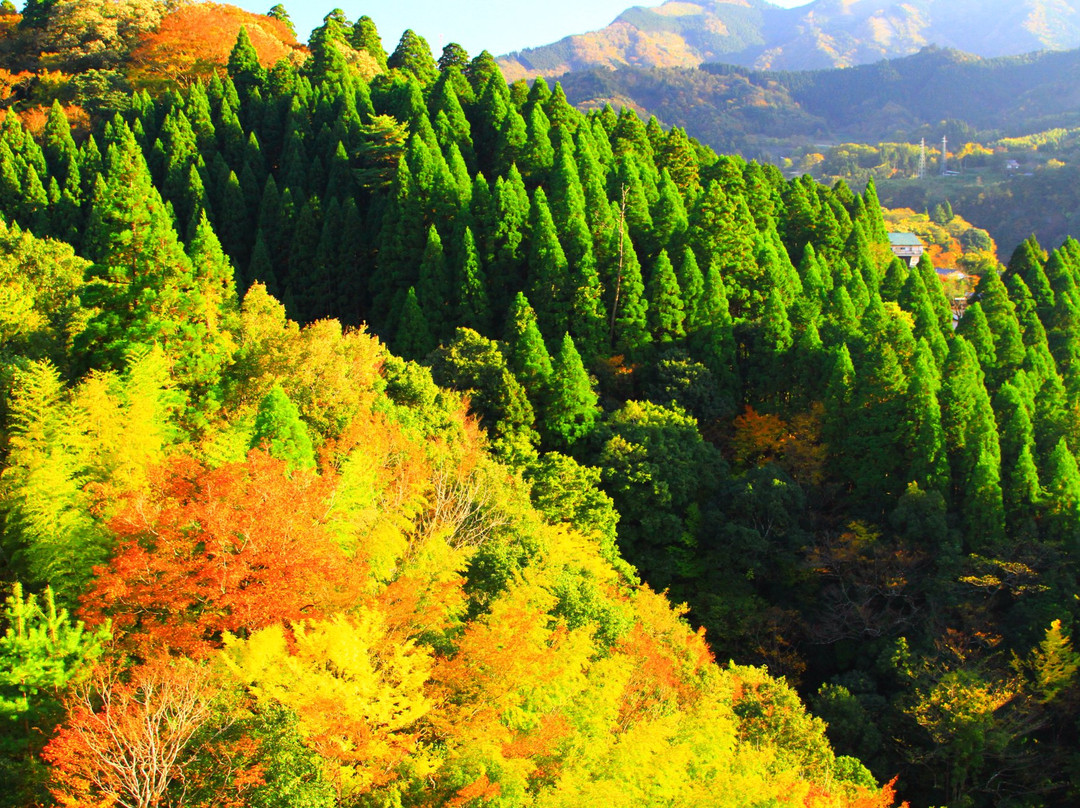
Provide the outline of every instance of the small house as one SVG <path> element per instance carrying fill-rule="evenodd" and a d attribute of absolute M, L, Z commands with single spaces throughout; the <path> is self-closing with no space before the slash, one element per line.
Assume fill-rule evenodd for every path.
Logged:
<path fill-rule="evenodd" d="M 890 247 L 894 255 L 900 258 L 913 267 L 918 263 L 925 250 L 924 246 L 918 236 L 910 233 L 889 233 Z"/>

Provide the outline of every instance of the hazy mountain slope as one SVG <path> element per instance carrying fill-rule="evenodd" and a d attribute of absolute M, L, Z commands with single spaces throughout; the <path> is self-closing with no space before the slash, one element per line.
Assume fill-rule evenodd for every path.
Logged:
<path fill-rule="evenodd" d="M 724 0 L 708 3 L 670 0 L 657 8 L 634 7 L 626 11 L 608 26 L 600 31 L 567 37 L 557 43 L 512 54 L 499 60 L 500 66 L 508 79 L 539 75 L 557 75 L 573 70 L 599 66 L 688 67 L 738 54 L 762 51 L 766 43 L 764 32 L 780 24 L 775 18 L 785 16 L 785 11 L 760 0 Z"/>
<path fill-rule="evenodd" d="M 1071 0 L 818 0 L 800 8 L 782 9 L 762 0 L 671 0 L 655 8 L 630 8 L 603 30 L 568 37 L 550 45 L 503 56 L 500 63 L 509 80 L 538 75 L 552 76 L 592 67 L 690 67 L 715 60 L 762 69 L 802 70 L 855 65 L 912 54 L 928 44 L 951 47 L 990 57 L 1047 49 L 1059 50 L 1080 46 L 1080 1 Z"/>
<path fill-rule="evenodd" d="M 1060 126 L 1077 126 L 1080 103 L 1080 50 L 986 59 L 953 50 L 928 48 L 913 56 L 846 69 L 799 72 L 762 72 L 724 65 L 707 65 L 699 69 L 647 69 L 593 70 L 570 74 L 559 79 L 571 102 L 587 108 L 609 102 L 629 105 L 645 114 L 653 114 L 669 125 L 683 126 L 694 136 L 720 150 L 734 150 L 752 154 L 766 140 L 804 137 L 819 139 L 845 138 L 868 142 L 906 136 L 921 127 L 949 119 L 960 120 L 977 129 L 1019 134 Z"/>

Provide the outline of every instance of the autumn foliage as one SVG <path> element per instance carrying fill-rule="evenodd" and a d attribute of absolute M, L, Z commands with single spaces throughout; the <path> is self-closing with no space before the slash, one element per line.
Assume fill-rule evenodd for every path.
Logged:
<path fill-rule="evenodd" d="M 93 587 L 84 599 L 83 615 L 94 623 L 108 618 L 129 636 L 128 643 L 140 647 L 164 645 L 175 650 L 200 655 L 219 645 L 223 632 L 246 633 L 278 622 L 301 620 L 334 611 L 355 599 L 359 579 L 350 561 L 335 543 L 326 527 L 327 505 L 334 479 L 287 468 L 286 464 L 256 450 L 243 462 L 210 469 L 189 458 L 176 458 L 161 469 L 150 493 L 135 495 L 111 526 L 117 538 L 117 550 L 109 567 L 100 569 Z"/>
<path fill-rule="evenodd" d="M 287 59 L 300 48 L 293 33 L 285 23 L 274 18 L 245 11 L 235 6 L 207 2 L 182 5 L 164 18 L 157 29 L 144 35 L 132 56 L 133 67 L 132 78 L 136 84 L 152 85 L 171 84 L 185 86 L 224 68 L 241 27 L 245 27 L 261 63 L 268 68 L 281 59 Z"/>
<path fill-rule="evenodd" d="M 825 436 L 833 424 L 810 389 L 743 399 L 737 390 L 775 384 L 798 350 L 826 359 L 818 340 L 834 339 L 841 313 L 866 310 L 871 265 L 834 280 L 827 249 L 796 266 L 780 256 L 806 235 L 789 227 L 771 176 L 747 168 L 746 194 L 725 187 L 739 165 L 719 165 L 713 179 L 685 134 L 667 134 L 627 113 L 580 120 L 559 93 L 504 91 L 490 59 L 449 47 L 438 64 L 412 31 L 388 57 L 370 20 L 330 13 L 305 59 L 284 21 L 217 4 L 125 0 L 125 9 L 152 5 L 165 19 L 140 17 L 108 57 L 116 75 L 35 74 L 34 82 L 70 86 L 78 105 L 13 111 L 0 129 L 0 211 L 10 223 L 11 261 L 0 260 L 0 439 L 0 584 L 20 575 L 31 593 L 49 584 L 92 630 L 50 608 L 0 639 L 0 717 L 0 783 L 9 770 L 8 742 L 21 730 L 21 806 L 57 801 L 67 807 L 537 808 L 782 805 L 837 808 L 889 800 L 859 761 L 838 756 L 791 686 L 760 668 L 718 663 L 708 643 L 730 622 L 729 645 L 797 644 L 797 612 L 765 603 L 765 584 L 856 592 L 881 584 L 857 573 L 886 556 L 841 540 L 804 571 L 803 502 L 830 481 Z M 433 329 L 404 353 L 420 357 L 442 342 L 431 367 L 403 360 L 365 331 L 327 318 L 338 313 L 408 338 L 417 322 Z M 525 325 L 517 349 L 491 338 L 513 285 L 527 279 L 527 289 L 555 292 L 515 307 Z M 871 341 L 848 331 L 850 354 L 830 391 L 845 404 Z M 64 129 L 120 99 L 124 114 L 77 142 Z M 766 341 L 777 360 L 730 373 L 747 333 Z M 734 475 L 697 424 L 721 432 L 748 401 L 727 445 Z M 816 189 L 798 187 L 808 227 L 830 209 Z M 48 693 L 30 693 L 26 646 L 46 665 Z M 877 221 L 839 201 L 830 237 L 840 250 L 844 204 L 870 233 Z M 24 95 L 23 74 L 0 73 L 0 94 Z M 801 271 L 819 301 L 800 307 Z M 761 326 L 730 320 L 730 293 L 741 318 L 762 315 Z M 38 16 L 79 3 L 29 3 Z M 886 335 L 897 302 L 872 319 Z M 835 305 L 823 298 L 825 279 L 841 285 Z M 785 289 L 761 295 L 764 277 Z"/>
<path fill-rule="evenodd" d="M 820 483 L 827 450 L 821 440 L 821 422 L 823 414 L 821 404 L 816 404 L 809 412 L 797 414 L 788 421 L 774 414 L 759 413 L 749 405 L 742 414 L 735 418 L 731 447 L 736 462 L 743 466 L 757 466 L 775 462 L 800 482 Z"/>
<path fill-rule="evenodd" d="M 43 137 L 50 110 L 42 105 L 36 105 L 21 112 L 20 116 L 23 126 L 33 135 L 38 138 Z M 90 119 L 86 110 L 76 105 L 68 105 L 63 108 L 64 114 L 72 128 L 73 136 L 80 139 L 85 137 L 90 131 Z"/>
<path fill-rule="evenodd" d="M 662 595 L 631 585 L 602 560 L 594 543 L 562 526 L 541 524 L 514 493 L 515 482 L 480 456 L 473 425 L 425 443 L 390 404 L 374 402 L 324 446 L 319 470 L 298 469 L 259 450 L 216 467 L 181 454 L 160 465 L 142 488 L 122 498 L 109 525 L 116 542 L 111 562 L 97 569 L 82 614 L 95 623 L 110 618 L 121 647 L 140 660 L 128 668 L 111 663 L 67 696 L 67 718 L 47 750 L 54 796 L 64 805 L 83 806 L 113 799 L 118 804 L 149 808 L 184 792 L 192 805 L 260 805 L 264 795 L 299 787 L 310 805 L 378 804 L 408 793 L 411 806 L 646 804 L 709 804 L 718 787 L 755 801 L 785 799 L 807 806 L 886 805 L 880 793 L 839 779 L 821 722 L 808 716 L 792 689 L 756 668 L 718 668 L 701 632 L 693 632 Z M 476 571 L 512 557 L 516 530 L 531 547 L 532 561 L 496 584 Z M 262 735 L 250 728 L 275 716 L 285 723 Z M 564 600 L 592 598 L 591 617 Z"/>
<path fill-rule="evenodd" d="M 215 694 L 206 671 L 189 662 L 157 658 L 125 676 L 115 665 L 102 668 L 92 681 L 76 688 L 68 700 L 69 720 L 47 748 L 43 757 L 54 766 L 53 795 L 63 807 L 100 805 L 98 794 L 108 795 L 120 805 L 132 808 L 149 808 L 160 805 L 171 785 L 181 779 L 199 750 L 192 740 L 211 719 Z"/>

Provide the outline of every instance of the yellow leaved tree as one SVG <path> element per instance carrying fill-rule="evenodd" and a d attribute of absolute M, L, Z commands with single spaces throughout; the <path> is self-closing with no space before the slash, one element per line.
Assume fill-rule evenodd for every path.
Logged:
<path fill-rule="evenodd" d="M 278 624 L 255 632 L 246 641 L 227 635 L 223 657 L 227 666 L 249 689 L 257 704 L 281 705 L 298 715 L 301 734 L 325 762 L 327 778 L 336 786 L 340 798 L 365 792 L 398 778 L 400 765 L 409 758 L 414 769 L 423 753 L 419 748 L 418 727 L 433 705 L 423 690 L 432 666 L 431 653 L 409 641 L 398 641 L 388 636 L 384 616 L 376 609 L 361 609 L 352 616 L 337 615 L 331 619 L 298 624 L 287 630 Z"/>

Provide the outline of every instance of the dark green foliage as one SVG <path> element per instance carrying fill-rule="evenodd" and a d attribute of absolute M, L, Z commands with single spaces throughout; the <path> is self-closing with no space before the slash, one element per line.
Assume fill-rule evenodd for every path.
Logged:
<path fill-rule="evenodd" d="M 1034 409 L 1033 402 L 1026 401 L 1019 388 L 1010 382 L 1006 382 L 995 395 L 993 403 L 999 431 L 1002 460 L 1002 485 L 1007 524 L 1010 536 L 1034 536 L 1037 509 L 1042 497 L 1038 469 L 1035 463 L 1035 445 L 1033 424 L 1030 410 Z"/>
<path fill-rule="evenodd" d="M 202 281 L 181 245 L 160 196 L 152 184 L 146 165 L 129 129 L 108 151 L 106 175 L 98 178 L 83 246 L 94 262 L 92 278 L 85 291 L 86 301 L 98 307 L 81 338 L 82 351 L 89 361 L 118 368 L 127 350 L 133 345 L 157 341 L 176 364 L 177 379 L 194 390 L 212 384 L 224 355 L 219 308 L 229 293 L 217 291 L 206 300 L 191 293 Z M 207 281 L 218 288 L 225 280 L 223 270 Z"/>
<path fill-rule="evenodd" d="M 445 46 L 439 59 L 437 66 L 441 73 L 452 68 L 456 68 L 464 71 L 468 66 L 470 60 L 468 54 L 460 44 L 452 42 Z"/>
<path fill-rule="evenodd" d="M 335 9 L 323 18 L 323 24 L 312 32 L 309 42 L 312 57 L 304 69 L 314 81 L 323 85 L 336 86 L 347 92 L 352 89 L 352 79 L 342 47 L 347 41 L 349 34 L 348 23 L 341 9 Z"/>
<path fill-rule="evenodd" d="M 984 376 L 991 377 L 997 369 L 997 361 L 993 338 L 985 315 L 980 304 L 976 302 L 969 305 L 956 330 L 956 334 L 965 338 L 974 349 Z"/>
<path fill-rule="evenodd" d="M 269 293 L 276 296 L 280 294 L 280 289 L 275 275 L 274 266 L 266 241 L 260 231 L 252 252 L 252 257 L 245 275 L 245 286 L 259 282 L 266 286 Z"/>
<path fill-rule="evenodd" d="M 381 38 L 372 19 L 366 15 L 361 17 L 354 23 L 350 42 L 357 51 L 365 51 L 372 56 L 380 67 L 387 68 L 387 54 L 382 44 Z"/>
<path fill-rule="evenodd" d="M 470 408 L 497 437 L 507 439 L 531 436 L 534 419 L 534 412 L 524 389 L 509 370 L 505 357 L 496 343 L 469 329 L 459 327 L 452 341 L 437 350 L 432 357 L 432 374 L 437 383 L 468 393 L 470 400 Z"/>
<path fill-rule="evenodd" d="M 1024 359 L 1023 339 L 1016 316 L 1015 307 L 1002 280 L 995 270 L 985 274 L 980 282 L 978 290 L 978 300 L 987 320 L 987 325 L 994 341 L 994 351 L 996 366 L 990 376 L 991 382 L 998 386 L 1022 366 Z"/>
<path fill-rule="evenodd" d="M 964 516 L 970 548 L 980 550 L 995 546 L 1004 539 L 1004 509 L 1000 479 L 1001 454 L 996 425 L 974 348 L 963 337 L 955 337 L 944 369 L 941 399 L 942 407 L 942 423 L 949 452 L 954 495 Z"/>
<path fill-rule="evenodd" d="M 633 355 L 647 346 L 651 339 L 647 323 L 648 301 L 646 297 L 638 256 L 628 233 L 619 229 L 614 229 L 608 246 L 606 258 L 607 264 L 604 279 L 607 295 L 606 303 L 610 320 L 610 345 L 616 353 Z"/>
<path fill-rule="evenodd" d="M 402 304 L 396 332 L 392 343 L 394 350 L 406 359 L 421 360 L 436 346 L 436 340 L 432 333 L 427 314 L 422 307 L 414 288 L 410 287 Z"/>
<path fill-rule="evenodd" d="M 867 184 L 863 198 L 865 206 L 867 229 L 866 235 L 873 242 L 881 244 L 888 244 L 888 235 L 882 214 L 879 200 L 874 179 L 870 178 Z M 953 219 L 951 207 L 947 211 L 948 220 Z"/>
<path fill-rule="evenodd" d="M 453 276 L 446 258 L 440 235 L 433 224 L 428 231 L 428 239 L 420 266 L 416 292 L 416 298 L 422 308 L 428 324 L 428 330 L 437 337 L 450 334 L 453 330 L 448 330 L 454 320 L 452 304 L 454 296 Z"/>
<path fill-rule="evenodd" d="M 505 340 L 507 345 L 507 361 L 516 378 L 536 397 L 542 395 L 552 374 L 552 361 L 539 330 L 536 315 L 524 294 L 519 292 L 515 298 L 507 323 Z"/>
<path fill-rule="evenodd" d="M 858 755 L 861 760 L 871 762 L 882 750 L 884 739 L 879 723 L 880 717 L 886 706 L 885 700 L 875 693 L 875 682 L 864 674 L 853 674 L 837 678 L 843 681 L 823 684 L 812 701 L 814 713 L 827 722 L 829 739 L 838 751 L 844 754 Z"/>
<path fill-rule="evenodd" d="M 609 175 L 608 183 L 610 196 L 616 200 L 619 207 L 619 218 L 624 224 L 634 242 L 641 249 L 646 250 L 653 242 L 653 223 L 643 177 L 642 167 L 632 154 L 626 153 L 619 157 L 615 172 Z"/>
<path fill-rule="evenodd" d="M 492 315 L 487 292 L 488 286 L 484 275 L 472 230 L 466 226 L 460 247 L 460 264 L 457 274 L 456 287 L 458 299 L 457 315 L 455 322 L 482 332 L 491 330 Z"/>
<path fill-rule="evenodd" d="M 652 211 L 653 229 L 652 237 L 655 247 L 668 250 L 675 254 L 675 250 L 683 241 L 688 225 L 686 207 L 679 189 L 667 168 L 664 168 L 658 190 L 658 197 Z"/>
<path fill-rule="evenodd" d="M 667 406 L 682 406 L 704 425 L 722 416 L 730 414 L 731 404 L 723 396 L 733 391 L 723 389 L 716 375 L 704 364 L 691 360 L 685 349 L 673 348 L 661 354 L 658 358 L 646 391 L 649 400 Z"/>
<path fill-rule="evenodd" d="M 693 331 L 709 324 L 705 321 L 704 312 L 704 278 L 693 250 L 688 247 L 683 250 L 681 263 L 678 269 L 677 278 L 685 308 L 685 323 L 688 331 Z"/>
<path fill-rule="evenodd" d="M 527 178 L 535 182 L 540 182 L 546 179 L 554 163 L 555 153 L 550 141 L 550 124 L 540 103 L 532 107 L 526 122 L 525 133 L 525 145 L 520 151 L 520 167 Z"/>
<path fill-rule="evenodd" d="M 1055 448 L 1049 459 L 1047 472 L 1046 505 L 1047 538 L 1060 543 L 1069 551 L 1075 553 L 1080 547 L 1080 470 L 1078 470 L 1077 461 L 1063 438 Z"/>
<path fill-rule="evenodd" d="M 753 242 L 754 226 L 748 208 L 741 196 L 728 193 L 719 180 L 712 180 L 707 185 L 690 216 L 688 237 L 702 265 L 709 265 L 715 260 L 719 261 L 719 269 L 729 285 L 728 295 L 734 317 L 750 317 L 760 314 L 766 293 L 759 282 L 759 271 L 754 257 Z"/>
<path fill-rule="evenodd" d="M 694 419 L 682 411 L 646 402 L 631 401 L 611 416 L 606 425 L 604 445 L 598 458 L 603 478 L 621 516 L 620 549 L 631 563 L 650 570 L 660 586 L 669 583 L 676 566 L 676 554 L 693 542 L 690 507 L 708 494 L 722 470 L 722 464 L 714 448 L 703 442 Z"/>
<path fill-rule="evenodd" d="M 907 465 L 910 470 L 908 477 L 923 490 L 935 491 L 943 495 L 949 492 L 949 468 L 938 396 L 940 381 L 932 354 L 926 342 L 920 341 L 908 387 L 908 400 L 905 442 L 908 449 Z"/>
<path fill-rule="evenodd" d="M 529 299 L 533 301 L 541 331 L 547 338 L 554 339 L 556 334 L 565 333 L 569 327 L 570 304 L 567 259 L 560 243 L 543 188 L 537 190 L 533 198 L 531 228 L 531 246 L 529 258 L 529 269 L 531 282 L 528 288 Z"/>
<path fill-rule="evenodd" d="M 52 8 L 55 4 L 55 0 L 27 0 L 22 10 L 22 18 L 19 24 L 21 28 L 31 28 L 44 29 L 47 25 Z"/>

